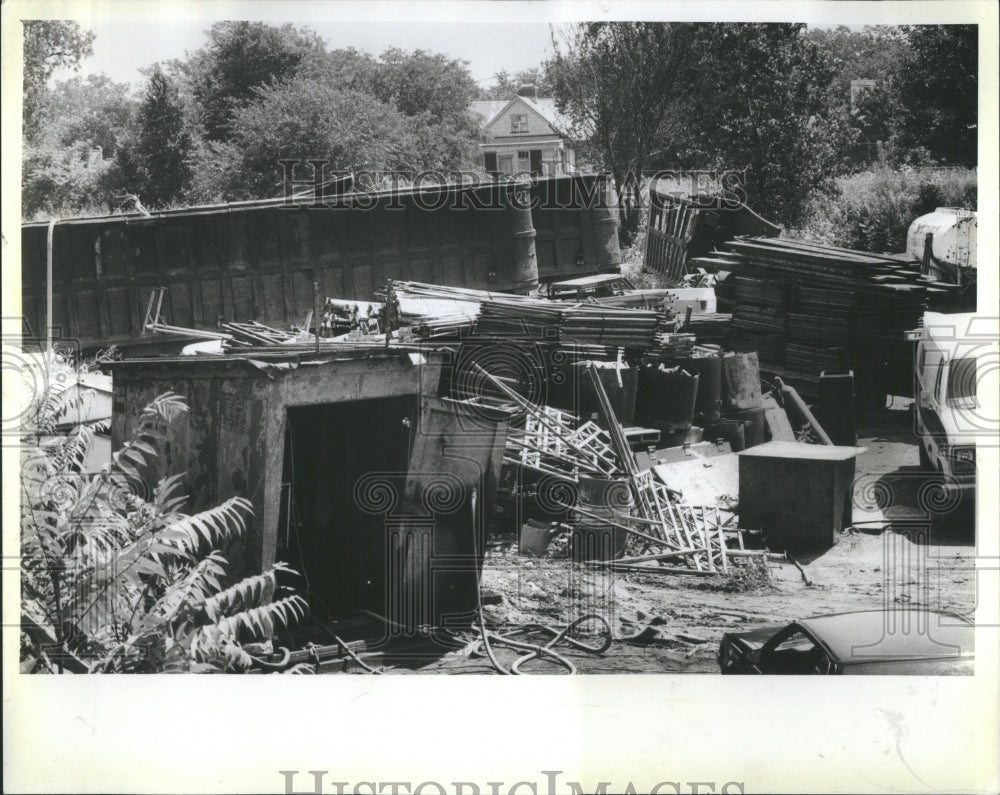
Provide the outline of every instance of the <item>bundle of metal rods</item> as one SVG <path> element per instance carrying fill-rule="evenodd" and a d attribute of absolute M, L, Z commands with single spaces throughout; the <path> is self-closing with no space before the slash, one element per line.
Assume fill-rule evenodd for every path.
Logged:
<path fill-rule="evenodd" d="M 234 322 L 222 324 L 222 328 L 230 335 L 227 345 L 231 347 L 256 347 L 282 344 L 296 337 L 298 333 L 279 330 L 254 321 L 243 323 Z"/>
<path fill-rule="evenodd" d="M 479 332 L 542 339 L 578 342 L 613 347 L 649 348 L 654 345 L 659 313 L 647 310 L 621 309 L 590 304 L 552 302 L 548 301 L 521 301 L 513 302 L 503 299 L 482 302 L 478 327 Z"/>

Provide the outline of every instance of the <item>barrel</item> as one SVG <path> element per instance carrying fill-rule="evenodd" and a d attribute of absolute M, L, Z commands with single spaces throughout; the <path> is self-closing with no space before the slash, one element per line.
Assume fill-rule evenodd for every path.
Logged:
<path fill-rule="evenodd" d="M 695 413 L 705 420 L 712 420 L 719 416 L 721 407 L 722 363 L 719 354 L 689 359 L 682 362 L 683 369 L 699 376 L 695 407 Z"/>
<path fill-rule="evenodd" d="M 538 286 L 538 277 L 537 258 L 535 246 L 536 231 L 533 225 L 530 204 L 530 182 L 518 182 L 509 186 L 510 198 L 510 224 L 509 241 L 510 261 L 512 269 L 511 279 L 514 291 L 518 293 L 527 293 Z"/>
<path fill-rule="evenodd" d="M 761 407 L 732 412 L 726 417 L 743 423 L 745 447 L 749 448 L 767 442 L 765 409 Z"/>
<path fill-rule="evenodd" d="M 762 407 L 762 399 L 758 356 L 756 352 L 742 353 L 726 353 L 722 358 L 722 399 L 724 407 L 740 410 Z"/>
<path fill-rule="evenodd" d="M 640 373 L 636 406 L 636 416 L 639 423 L 645 426 L 671 431 L 690 428 L 693 422 L 699 379 L 698 374 L 692 374 L 679 367 L 666 369 L 661 366 L 648 366 Z"/>
<path fill-rule="evenodd" d="M 596 367 L 597 371 L 614 413 L 620 424 L 631 427 L 635 416 L 636 392 L 638 372 L 623 362 L 619 368 L 616 362 L 598 362 L 592 362 Z M 575 383 L 579 386 L 578 399 L 575 413 L 584 418 L 590 417 L 594 413 L 598 414 L 597 422 L 603 426 L 604 422 L 600 414 L 600 408 L 596 393 L 585 369 L 591 362 L 582 361 L 575 364 Z"/>
<path fill-rule="evenodd" d="M 626 480 L 580 476 L 577 491 L 576 505 L 590 515 L 579 514 L 572 536 L 571 548 L 573 557 L 578 560 L 607 560 L 624 555 L 627 533 L 610 522 L 623 523 L 622 519 L 628 516 L 633 499 Z"/>
<path fill-rule="evenodd" d="M 705 431 L 705 436 L 711 441 L 722 439 L 730 444 L 732 452 L 739 452 L 746 448 L 745 422 L 732 419 L 720 419 L 712 423 Z"/>

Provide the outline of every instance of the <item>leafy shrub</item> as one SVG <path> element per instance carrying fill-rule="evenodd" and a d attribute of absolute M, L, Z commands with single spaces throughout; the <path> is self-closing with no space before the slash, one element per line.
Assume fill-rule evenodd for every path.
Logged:
<path fill-rule="evenodd" d="M 907 229 L 916 218 L 944 205 L 977 209 L 977 174 L 975 169 L 922 167 L 894 169 L 881 164 L 873 169 L 837 179 L 838 196 L 827 199 L 818 199 L 811 202 L 804 223 L 798 228 L 790 231 L 790 235 L 829 244 L 879 253 L 897 253 L 905 250 Z"/>
<path fill-rule="evenodd" d="M 305 616 L 305 600 L 276 586 L 276 572 L 289 570 L 280 562 L 264 573 L 227 584 L 227 561 L 218 550 L 243 537 L 252 507 L 246 499 L 234 497 L 213 508 L 191 515 L 182 513 L 181 476 L 164 477 L 147 489 L 146 479 L 169 432 L 170 421 L 189 409 L 181 397 L 166 392 L 144 409 L 131 438 L 96 475 L 80 471 L 98 427 L 81 425 L 65 436 L 54 433 L 56 420 L 68 403 L 80 400 L 80 392 L 57 387 L 58 379 L 49 379 L 51 385 L 39 393 L 24 415 L 21 484 L 22 625 L 21 670 L 70 670 L 97 672 L 244 671 L 253 663 L 241 642 L 254 638 L 264 639 Z"/>

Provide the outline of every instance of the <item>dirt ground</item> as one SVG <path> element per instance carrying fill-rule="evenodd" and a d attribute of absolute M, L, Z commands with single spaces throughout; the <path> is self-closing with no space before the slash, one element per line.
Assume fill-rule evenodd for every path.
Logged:
<path fill-rule="evenodd" d="M 792 563 L 773 561 L 769 566 L 770 582 L 753 590 L 738 590 L 726 579 L 675 575 L 615 574 L 591 570 L 562 558 L 527 559 L 509 547 L 491 548 L 485 563 L 482 582 L 487 620 L 498 632 L 535 623 L 559 627 L 580 616 L 595 612 L 607 617 L 616 638 L 604 654 L 589 654 L 561 643 L 557 648 L 583 673 L 718 673 L 715 655 L 723 632 L 815 615 L 903 605 L 947 609 L 966 614 L 975 610 L 975 546 L 971 512 L 954 511 L 948 527 L 930 527 L 921 505 L 921 488 L 928 480 L 920 470 L 907 402 L 896 401 L 889 409 L 859 420 L 859 445 L 868 449 L 857 461 L 854 495 L 854 526 L 841 533 L 835 545 L 821 554 L 797 558 L 810 584 Z M 466 652 L 454 652 L 420 670 L 427 673 L 493 673 L 489 660 Z M 554 663 L 535 660 L 524 666 L 529 673 L 563 673 Z M 495 654 L 507 666 L 524 652 L 498 647 Z M 640 634 L 635 642 L 621 639 Z"/>

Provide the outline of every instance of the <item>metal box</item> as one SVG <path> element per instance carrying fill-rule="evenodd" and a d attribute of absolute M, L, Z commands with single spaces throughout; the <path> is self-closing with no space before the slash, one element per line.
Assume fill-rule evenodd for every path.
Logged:
<path fill-rule="evenodd" d="M 783 441 L 773 441 L 739 452 L 739 514 L 741 528 L 762 530 L 767 545 L 776 550 L 785 549 L 792 551 L 824 549 L 834 545 L 837 532 L 850 524 L 852 516 L 852 488 L 855 470 L 855 459 L 865 448 L 842 446 L 812 445 Z"/>

